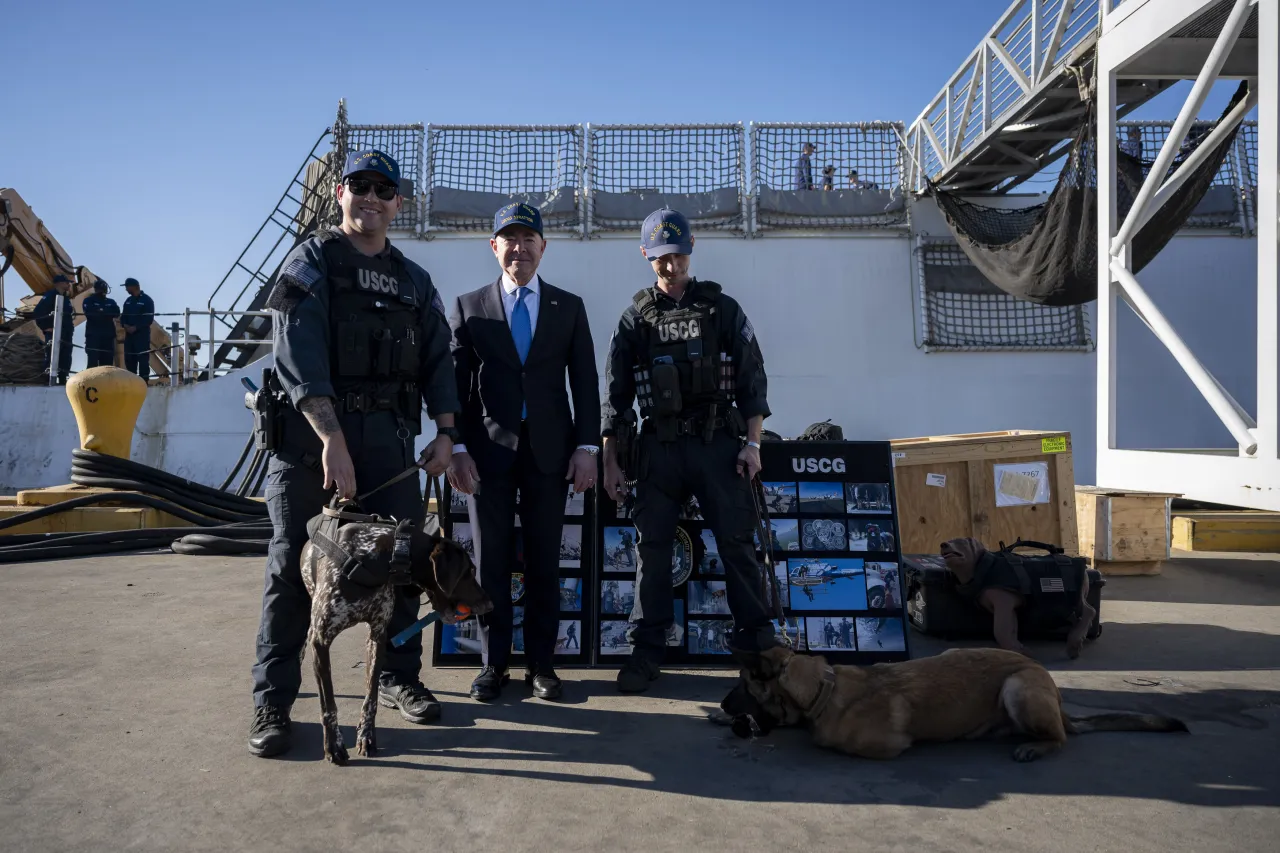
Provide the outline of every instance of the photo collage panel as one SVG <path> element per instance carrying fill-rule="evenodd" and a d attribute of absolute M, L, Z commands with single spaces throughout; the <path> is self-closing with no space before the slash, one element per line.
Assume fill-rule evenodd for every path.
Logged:
<path fill-rule="evenodd" d="M 555 651 L 557 662 L 566 665 L 587 665 L 594 659 L 588 637 L 594 609 L 592 599 L 588 593 L 591 582 L 590 564 L 582 556 L 589 545 L 594 515 L 590 492 L 576 495 L 566 483 L 565 516 L 559 551 L 559 591 L 560 619 Z M 473 616 L 454 625 L 435 624 L 436 641 L 433 653 L 433 665 L 479 665 L 481 652 L 481 626 Z M 523 623 L 527 589 L 524 561 L 524 533 L 517 513 L 511 546 L 512 559 L 510 591 L 513 615 L 512 667 L 523 663 L 524 643 Z M 478 565 L 484 559 L 470 497 L 445 485 L 448 516 L 443 520 L 446 534 L 461 545 Z M 517 491 L 517 507 L 521 498 Z"/>
<path fill-rule="evenodd" d="M 891 448 L 884 442 L 814 442 L 805 446 L 804 459 L 795 456 L 798 443 L 766 444 L 763 453 L 762 489 L 776 585 L 786 618 L 774 624 L 777 634 L 798 650 L 820 653 L 837 663 L 904 659 L 907 652 L 897 524 L 893 493 Z M 756 541 L 764 565 L 764 550 L 757 534 Z"/>
<path fill-rule="evenodd" d="M 673 623 L 666 636 L 668 663 L 693 662 L 708 655 L 719 663 L 728 653 L 727 641 L 733 627 L 728 607 L 724 565 L 713 532 L 707 527 L 696 498 L 690 497 L 681 506 L 671 561 Z M 632 521 L 630 501 L 620 505 L 603 498 L 600 513 L 600 574 L 597 610 L 599 614 L 598 661 L 605 665 L 621 665 L 631 650 L 629 640 L 630 617 L 638 594 L 636 575 L 639 563 L 638 534 Z"/>

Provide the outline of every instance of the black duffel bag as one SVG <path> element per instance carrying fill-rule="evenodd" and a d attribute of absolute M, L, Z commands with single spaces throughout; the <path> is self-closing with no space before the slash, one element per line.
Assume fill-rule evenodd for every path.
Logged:
<path fill-rule="evenodd" d="M 1097 613 L 1086 637 L 1094 640 L 1101 632 L 1101 591 L 1106 582 L 1099 571 L 1087 568 L 1084 558 L 1066 556 L 1062 548 L 1048 544 L 1022 541 L 983 555 L 970 582 L 961 584 L 939 555 L 902 555 L 909 619 L 914 628 L 924 634 L 950 639 L 990 639 L 993 634 L 993 617 L 977 601 L 980 590 L 994 585 L 1021 593 L 1025 602 L 1017 610 L 1019 639 L 1064 640 L 1074 621 L 1082 582 L 1088 577 L 1089 588 L 1086 599 Z M 1050 552 L 1042 556 L 1017 553 L 1019 548 L 1033 548 Z"/>

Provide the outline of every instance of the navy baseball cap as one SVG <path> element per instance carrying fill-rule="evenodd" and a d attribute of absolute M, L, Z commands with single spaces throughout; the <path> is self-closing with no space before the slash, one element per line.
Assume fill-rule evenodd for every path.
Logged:
<path fill-rule="evenodd" d="M 642 245 L 649 260 L 653 260 L 664 255 L 674 253 L 691 254 L 693 249 L 691 228 L 686 216 L 670 208 L 664 208 L 649 214 L 642 227 Z"/>
<path fill-rule="evenodd" d="M 126 288 L 133 287 L 140 287 L 140 283 L 136 279 L 132 278 L 126 278 L 124 285 Z"/>
<path fill-rule="evenodd" d="M 367 171 L 377 172 L 385 177 L 392 183 L 399 186 L 400 180 L 400 172 L 399 167 L 395 160 L 383 152 L 378 150 L 372 149 L 352 152 L 348 155 L 345 168 L 342 177 L 344 179 L 356 173 Z"/>
<path fill-rule="evenodd" d="M 502 230 L 511 225 L 522 225 L 536 231 L 540 236 L 544 236 L 540 212 L 537 208 L 529 204 L 516 202 L 506 205 L 499 210 L 494 217 L 493 233 L 494 237 Z"/>

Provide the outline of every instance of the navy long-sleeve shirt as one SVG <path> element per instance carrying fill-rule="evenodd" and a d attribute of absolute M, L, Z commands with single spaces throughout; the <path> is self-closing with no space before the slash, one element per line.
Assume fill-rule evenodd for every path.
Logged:
<path fill-rule="evenodd" d="M 54 321 L 53 316 L 55 310 L 58 293 L 54 288 L 44 292 L 32 313 L 32 318 L 47 337 L 52 334 Z M 62 334 L 68 343 L 74 328 L 74 311 L 70 297 L 66 297 L 62 319 Z"/>
<path fill-rule="evenodd" d="M 134 327 L 136 332 L 148 331 L 154 319 L 154 302 L 145 292 L 141 292 L 136 296 L 130 296 L 125 300 L 120 319 L 122 325 Z"/>
<path fill-rule="evenodd" d="M 717 298 L 719 348 L 730 355 L 736 368 L 736 405 L 744 419 L 771 414 L 767 401 L 767 380 L 762 353 L 753 328 L 744 310 L 731 296 L 721 293 Z M 633 369 L 640 357 L 647 349 L 647 327 L 633 303 L 622 312 L 618 326 L 611 338 L 606 363 L 606 396 L 602 403 L 601 422 L 603 436 L 615 435 L 614 423 L 619 414 L 631 409 L 636 395 Z M 679 303 L 655 287 L 659 310 L 672 309 L 688 304 L 699 282 L 691 279 Z"/>
<path fill-rule="evenodd" d="M 112 299 L 104 295 L 99 295 L 95 293 L 85 298 L 82 304 L 82 312 L 86 319 L 86 336 L 106 336 L 115 334 L 115 328 L 114 319 L 121 316 L 121 311 L 117 303 Z"/>
<path fill-rule="evenodd" d="M 286 258 L 276 287 L 285 292 L 279 300 L 274 293 L 268 304 L 272 313 L 275 363 L 280 382 L 294 407 L 307 397 L 320 396 L 334 398 L 336 394 L 331 376 L 328 270 L 321 241 L 313 237 L 298 245 Z M 405 262 L 420 305 L 427 306 L 421 312 L 421 344 L 418 383 L 430 417 L 461 412 L 450 350 L 450 333 L 442 301 L 426 271 L 406 258 Z"/>

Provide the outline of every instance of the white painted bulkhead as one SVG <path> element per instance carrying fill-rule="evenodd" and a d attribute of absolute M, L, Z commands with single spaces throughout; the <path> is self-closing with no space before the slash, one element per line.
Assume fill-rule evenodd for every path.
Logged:
<path fill-rule="evenodd" d="M 875 439 L 1016 428 L 1066 430 L 1072 432 L 1077 483 L 1092 483 L 1095 469 L 1095 360 L 1093 352 L 927 352 L 916 346 L 919 324 L 913 236 L 901 230 L 853 234 L 769 234 L 752 239 L 709 232 L 699 234 L 692 269 L 700 277 L 717 280 L 743 304 L 759 336 L 769 373 L 770 429 L 792 437 L 814 421 L 832 418 L 849 438 Z M 1142 275 L 1174 323 L 1182 322 L 1201 355 L 1233 394 L 1247 405 L 1253 380 L 1250 301 L 1254 286 L 1256 241 L 1227 236 L 1178 236 Z M 262 362 L 228 377 L 180 388 L 152 387 L 138 424 L 133 458 L 204 483 L 219 484 L 235 461 L 251 426 L 239 375 L 257 381 Z M 1207 407 L 1195 407 L 1184 376 L 1155 340 L 1126 334 L 1121 352 L 1122 444 L 1134 447 L 1225 446 L 1230 439 Z M 63 388 L 0 387 L 0 493 L 68 482 L 71 450 L 78 444 L 75 422 Z M 586 240 L 552 235 L 540 270 L 546 280 L 582 296 L 587 306 L 603 383 L 603 355 L 619 315 L 635 291 L 653 281 L 634 236 L 629 234 Z M 495 280 L 499 271 L 484 235 L 448 235 L 429 240 L 400 239 L 396 245 L 430 272 L 450 309 L 457 295 Z M 916 203 L 913 232 L 942 236 L 946 229 L 932 204 Z"/>

